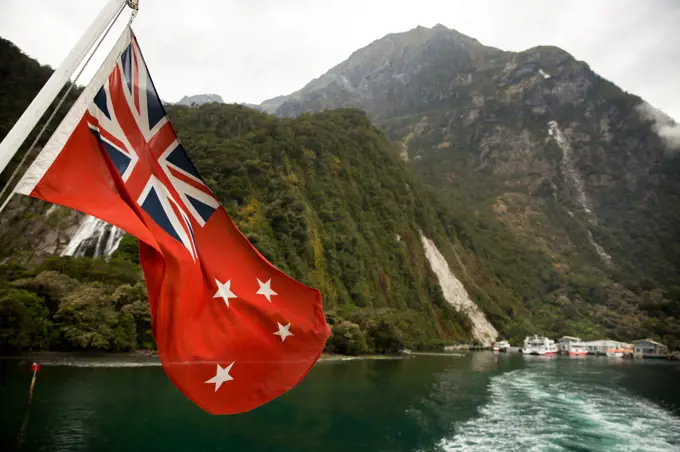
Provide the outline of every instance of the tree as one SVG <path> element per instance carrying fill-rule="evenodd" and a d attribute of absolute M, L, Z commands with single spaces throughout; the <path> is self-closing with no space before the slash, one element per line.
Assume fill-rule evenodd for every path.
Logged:
<path fill-rule="evenodd" d="M 393 324 L 383 319 L 381 319 L 370 323 L 367 329 L 367 335 L 376 353 L 396 353 L 404 348 L 404 344 L 402 338 L 402 334 L 398 328 Z"/>
<path fill-rule="evenodd" d="M 74 348 L 123 351 L 134 348 L 136 343 L 134 319 L 131 315 L 126 315 L 121 319 L 114 309 L 114 304 L 107 292 L 107 287 L 99 283 L 88 283 L 82 285 L 74 292 L 68 295 L 61 304 L 55 318 L 68 345 Z"/>
<path fill-rule="evenodd" d="M 363 333 L 357 324 L 347 321 L 343 321 L 340 323 L 336 324 L 331 327 L 331 336 L 329 339 L 329 351 L 333 353 L 352 355 L 356 355 L 366 353 L 368 349 Z"/>
<path fill-rule="evenodd" d="M 0 350 L 7 351 L 18 350 L 35 347 L 44 348 L 48 346 L 51 333 L 51 323 L 49 319 L 49 312 L 43 299 L 34 294 L 22 289 L 11 289 L 4 292 L 0 298 Z"/>

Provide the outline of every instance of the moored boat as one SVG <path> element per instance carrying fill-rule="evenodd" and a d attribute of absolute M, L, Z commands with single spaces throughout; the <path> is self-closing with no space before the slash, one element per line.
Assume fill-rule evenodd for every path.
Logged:
<path fill-rule="evenodd" d="M 573 356 L 584 356 L 588 353 L 586 345 L 580 338 L 576 337 L 567 336 L 563 336 L 559 341 L 558 346 L 559 352 L 566 355 Z"/>
<path fill-rule="evenodd" d="M 510 346 L 509 342 L 505 340 L 501 341 L 500 341 L 493 343 L 492 348 L 493 351 L 507 352 Z"/>
<path fill-rule="evenodd" d="M 611 348 L 613 349 L 608 349 L 606 352 L 606 356 L 609 358 L 622 358 L 624 355 L 625 350 L 623 349 L 617 349 Z"/>
<path fill-rule="evenodd" d="M 526 337 L 524 341 L 524 345 L 522 349 L 522 354 L 543 356 L 548 355 L 556 355 L 558 351 L 555 341 L 542 336 L 535 335 L 532 337 Z"/>

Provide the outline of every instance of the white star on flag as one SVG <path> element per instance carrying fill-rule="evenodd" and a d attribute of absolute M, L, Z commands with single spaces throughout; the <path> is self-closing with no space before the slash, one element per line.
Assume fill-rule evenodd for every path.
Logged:
<path fill-rule="evenodd" d="M 281 336 L 281 341 L 284 342 L 287 337 L 290 336 L 294 336 L 292 335 L 294 334 L 289 331 L 291 324 L 289 323 L 285 326 L 277 322 L 278 327 L 278 331 L 272 334 Z"/>
<path fill-rule="evenodd" d="M 255 293 L 257 294 L 264 295 L 271 304 L 271 296 L 274 295 L 279 295 L 271 289 L 271 280 L 270 278 L 267 282 L 263 282 L 258 279 L 257 279 L 259 286 L 260 284 L 260 289 Z"/>
<path fill-rule="evenodd" d="M 216 375 L 204 383 L 211 383 L 215 384 L 215 393 L 225 381 L 230 381 L 234 379 L 229 373 L 229 372 L 234 364 L 233 362 L 223 369 L 218 363 L 217 366 Z"/>
<path fill-rule="evenodd" d="M 216 284 L 218 289 L 213 298 L 222 298 L 225 302 L 227 307 L 229 307 L 229 298 L 239 298 L 231 291 L 230 286 L 231 281 L 227 280 L 225 283 L 221 283 L 219 280 L 215 279 Z"/>

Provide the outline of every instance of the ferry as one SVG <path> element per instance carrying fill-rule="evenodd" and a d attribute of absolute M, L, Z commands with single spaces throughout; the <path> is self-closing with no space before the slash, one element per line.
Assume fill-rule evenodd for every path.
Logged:
<path fill-rule="evenodd" d="M 558 351 L 557 345 L 556 345 L 554 340 L 549 339 L 545 337 L 535 335 L 532 337 L 526 337 L 524 341 L 524 345 L 521 351 L 523 354 L 532 355 L 538 355 L 542 356 L 547 355 L 556 355 Z"/>
<path fill-rule="evenodd" d="M 493 343 L 492 348 L 493 351 L 507 352 L 510 346 L 509 342 L 505 340 Z"/>
<path fill-rule="evenodd" d="M 565 354 L 571 356 L 584 356 L 588 353 L 586 345 L 579 337 L 565 336 L 559 339 L 558 348 L 561 354 Z"/>

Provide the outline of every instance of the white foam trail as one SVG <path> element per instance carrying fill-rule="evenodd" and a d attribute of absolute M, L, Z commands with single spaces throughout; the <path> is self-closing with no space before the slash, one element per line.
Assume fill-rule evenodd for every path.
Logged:
<path fill-rule="evenodd" d="M 647 401 L 612 388 L 591 386 L 563 380 L 555 380 L 554 375 L 537 373 L 535 369 L 523 369 L 492 377 L 489 402 L 479 410 L 479 416 L 455 428 L 455 436 L 441 440 L 438 446 L 447 452 L 458 451 L 474 452 L 479 451 L 561 451 L 584 450 L 621 452 L 636 451 L 680 451 L 680 419 L 661 408 Z"/>
<path fill-rule="evenodd" d="M 147 362 L 131 362 L 117 361 L 113 362 L 103 361 L 79 361 L 75 360 L 73 361 L 65 361 L 41 363 L 40 365 L 57 367 L 61 366 L 68 367 L 81 367 L 88 368 L 92 367 L 115 368 L 138 367 L 157 367 L 161 366 L 160 361 L 156 362 L 151 361 Z"/>

